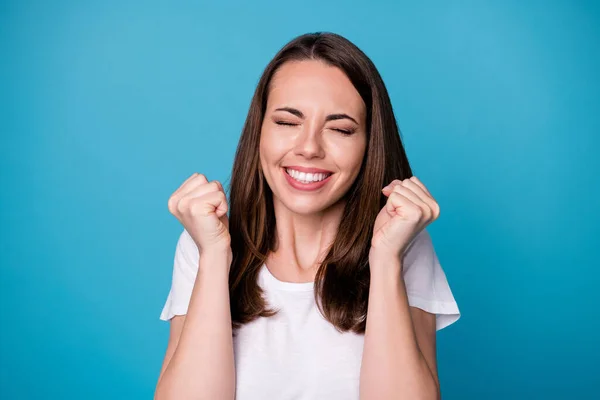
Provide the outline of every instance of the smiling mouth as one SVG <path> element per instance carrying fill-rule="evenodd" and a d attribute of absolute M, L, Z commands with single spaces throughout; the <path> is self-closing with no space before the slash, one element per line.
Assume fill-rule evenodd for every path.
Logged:
<path fill-rule="evenodd" d="M 306 173 L 298 171 L 288 168 L 284 168 L 285 172 L 293 179 L 298 182 L 305 184 L 320 182 L 328 178 L 333 173 Z"/>

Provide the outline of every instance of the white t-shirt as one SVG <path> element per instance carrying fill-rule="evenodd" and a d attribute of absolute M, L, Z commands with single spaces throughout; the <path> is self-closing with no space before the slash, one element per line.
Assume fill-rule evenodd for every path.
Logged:
<path fill-rule="evenodd" d="M 311 400 L 315 399 L 346 400 L 359 400 L 359 379 L 364 335 L 352 333 L 339 333 L 319 312 L 314 300 L 312 283 L 294 283 L 280 281 L 263 265 L 259 275 L 258 282 L 265 292 L 268 305 L 280 311 L 275 316 L 267 318 L 260 318 L 241 327 L 234 339 L 234 349 L 236 373 L 236 400 Z M 403 258 L 403 274 L 410 306 L 417 307 L 436 315 L 436 330 L 440 330 L 458 320 L 460 313 L 437 257 L 428 230 L 422 230 L 409 245 Z M 199 257 L 197 247 L 188 232 L 184 229 L 176 246 L 172 285 L 160 317 L 165 322 L 175 315 L 186 314 L 197 271 Z"/>

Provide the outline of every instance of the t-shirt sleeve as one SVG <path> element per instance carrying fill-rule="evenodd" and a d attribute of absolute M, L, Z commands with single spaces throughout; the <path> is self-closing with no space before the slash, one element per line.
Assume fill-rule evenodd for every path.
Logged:
<path fill-rule="evenodd" d="M 186 315 L 198 269 L 199 257 L 198 248 L 189 233 L 184 229 L 178 240 L 175 251 L 171 287 L 164 306 L 160 315 L 160 319 L 166 321 L 170 320 L 174 315 Z"/>
<path fill-rule="evenodd" d="M 409 305 L 436 315 L 436 331 L 440 330 L 457 321 L 461 315 L 449 285 L 448 281 L 435 252 L 429 231 L 422 229 L 408 246 L 403 259 L 403 275 L 407 292 Z"/>

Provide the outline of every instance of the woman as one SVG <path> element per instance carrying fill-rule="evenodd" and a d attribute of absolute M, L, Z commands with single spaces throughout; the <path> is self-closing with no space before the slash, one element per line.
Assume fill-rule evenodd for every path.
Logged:
<path fill-rule="evenodd" d="M 413 176 L 400 137 L 386 87 L 371 60 L 347 39 L 332 33 L 302 34 L 283 47 L 266 68 L 258 84 L 235 156 L 230 188 L 230 207 L 221 184 L 194 173 L 169 198 L 169 209 L 185 226 L 176 248 L 172 287 L 160 318 L 170 321 L 170 336 L 156 391 L 156 399 L 433 399 L 441 397 L 437 378 L 435 332 L 457 320 L 460 314 L 425 227 L 439 216 L 439 207 L 423 183 Z"/>

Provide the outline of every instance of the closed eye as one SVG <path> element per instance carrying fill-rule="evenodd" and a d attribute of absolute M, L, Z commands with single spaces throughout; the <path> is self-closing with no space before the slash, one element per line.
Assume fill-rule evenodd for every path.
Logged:
<path fill-rule="evenodd" d="M 344 134 L 345 135 L 350 135 L 355 132 L 353 131 L 346 130 L 340 129 L 336 129 L 332 128 L 332 130 L 340 132 Z"/>
<path fill-rule="evenodd" d="M 275 123 L 279 125 L 290 126 L 296 126 L 300 124 L 296 124 L 282 121 L 275 121 Z"/>
<path fill-rule="evenodd" d="M 345 135 L 352 135 L 354 132 L 354 130 L 349 130 L 341 129 L 331 128 L 331 130 L 339 132 Z M 278 125 L 287 126 L 297 126 L 300 124 L 281 121 L 276 121 L 274 122 Z"/>

